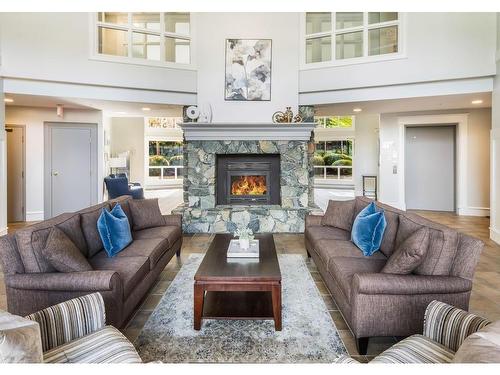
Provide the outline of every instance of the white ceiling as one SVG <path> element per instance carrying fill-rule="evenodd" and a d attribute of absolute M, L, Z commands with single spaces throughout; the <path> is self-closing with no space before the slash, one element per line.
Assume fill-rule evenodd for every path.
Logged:
<path fill-rule="evenodd" d="M 322 105 L 316 106 L 316 115 L 340 115 L 357 114 L 352 110 L 355 108 L 361 108 L 363 114 L 374 114 L 421 111 L 463 109 L 478 108 L 491 108 L 491 92 L 485 92 L 483 93 L 467 94 L 411 98 L 360 102 L 341 103 Z M 472 100 L 483 100 L 482 104 L 472 104 Z"/>
<path fill-rule="evenodd" d="M 115 117 L 126 116 L 182 116 L 182 106 L 176 105 L 172 105 L 125 102 L 98 100 L 94 100 L 74 98 L 65 98 L 18 94 L 10 94 L 6 93 L 4 97 L 13 99 L 14 103 L 4 103 L 8 106 L 27 106 L 32 107 L 55 108 L 60 104 L 67 109 L 73 109 L 102 110 L 108 115 Z M 141 108 L 150 108 L 150 111 L 145 111 Z"/>

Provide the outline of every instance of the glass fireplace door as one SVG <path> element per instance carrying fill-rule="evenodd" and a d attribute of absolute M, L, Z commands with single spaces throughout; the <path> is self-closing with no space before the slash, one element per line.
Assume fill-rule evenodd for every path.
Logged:
<path fill-rule="evenodd" d="M 268 190 L 269 173 L 253 173 L 231 172 L 228 175 L 228 187 L 230 187 L 229 196 L 230 203 L 241 203 L 244 201 L 248 201 L 256 203 L 267 203 L 269 199 L 269 188 Z"/>

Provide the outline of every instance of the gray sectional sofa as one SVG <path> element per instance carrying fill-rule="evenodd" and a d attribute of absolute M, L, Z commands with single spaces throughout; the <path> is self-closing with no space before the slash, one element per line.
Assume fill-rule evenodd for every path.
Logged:
<path fill-rule="evenodd" d="M 112 208 L 116 203 L 120 203 L 132 226 L 133 219 L 129 205 L 130 196 L 123 196 L 73 213 L 65 213 L 53 218 L 19 230 L 12 234 L 0 238 L 0 257 L 5 275 L 8 309 L 11 313 L 24 316 L 70 299 L 96 292 L 101 294 L 105 303 L 107 324 L 120 328 L 124 326 L 166 265 L 175 254 L 179 255 L 182 243 L 181 215 L 163 215 L 163 225 L 132 232 L 133 242 L 112 259 L 106 255 L 97 230 L 97 221 L 103 207 Z M 56 226 L 63 231 L 86 257 L 93 270 L 82 272 L 57 272 L 40 254 L 52 226 Z"/>
<path fill-rule="evenodd" d="M 369 337 L 382 336 L 409 336 L 421 331 L 425 309 L 432 300 L 439 300 L 467 311 L 472 287 L 473 274 L 484 244 L 479 240 L 466 235 L 413 214 L 376 202 L 377 206 L 384 209 L 387 224 L 380 250 L 369 257 L 365 257 L 362 253 L 350 240 L 351 236 L 349 231 L 321 224 L 323 216 L 313 215 L 306 216 L 305 231 L 305 243 L 308 254 L 312 257 L 327 286 L 355 337 L 360 354 L 366 354 Z M 390 256 L 401 243 L 422 226 L 429 227 L 429 245 L 422 263 L 410 274 L 405 275 L 381 273 L 382 269 Z M 352 222 L 357 214 L 372 201 L 364 197 L 355 197 L 354 212 L 346 212 L 342 214 L 352 216 Z"/>

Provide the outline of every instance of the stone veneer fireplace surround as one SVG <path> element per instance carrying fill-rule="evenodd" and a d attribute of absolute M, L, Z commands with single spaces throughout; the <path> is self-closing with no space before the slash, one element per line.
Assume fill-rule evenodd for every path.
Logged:
<path fill-rule="evenodd" d="M 184 131 L 184 203 L 173 211 L 183 215 L 183 229 L 185 233 L 216 233 L 233 232 L 239 227 L 249 227 L 255 232 L 303 232 L 305 215 L 313 210 L 317 210 L 313 197 L 313 172 L 311 159 L 314 149 L 311 135 L 315 124 L 277 124 L 233 123 L 229 124 L 199 123 L 180 124 Z M 248 155 L 249 157 L 279 155 L 279 180 L 281 204 L 271 204 L 247 205 L 233 204 L 217 205 L 217 160 L 218 156 Z"/>

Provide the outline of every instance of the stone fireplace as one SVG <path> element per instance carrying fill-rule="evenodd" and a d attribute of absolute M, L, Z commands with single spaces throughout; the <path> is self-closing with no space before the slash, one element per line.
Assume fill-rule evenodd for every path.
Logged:
<path fill-rule="evenodd" d="M 243 124 L 186 123 L 181 125 L 184 131 L 184 203 L 173 211 L 183 215 L 183 230 L 187 233 L 214 233 L 233 232 L 239 227 L 249 227 L 255 232 L 302 232 L 304 228 L 304 219 L 306 214 L 317 209 L 313 200 L 313 173 L 311 160 L 313 151 L 313 145 L 311 137 L 314 124 Z"/>

